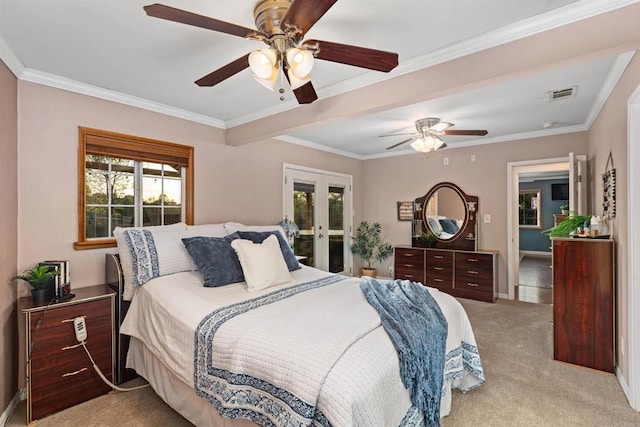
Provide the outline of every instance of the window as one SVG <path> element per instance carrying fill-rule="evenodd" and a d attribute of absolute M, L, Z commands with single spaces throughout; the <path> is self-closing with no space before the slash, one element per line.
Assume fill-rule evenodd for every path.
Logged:
<path fill-rule="evenodd" d="M 541 210 L 540 202 L 541 198 L 539 189 L 535 189 L 531 190 L 527 189 L 528 190 L 520 190 L 519 197 L 519 222 L 520 228 L 541 228 L 541 218 L 540 214 Z"/>
<path fill-rule="evenodd" d="M 80 127 L 79 131 L 78 228 L 78 241 L 73 245 L 77 249 L 86 249 L 112 247 L 116 245 L 112 232 L 115 227 L 166 225 L 182 221 L 193 223 L 193 147 L 181 145 Z"/>

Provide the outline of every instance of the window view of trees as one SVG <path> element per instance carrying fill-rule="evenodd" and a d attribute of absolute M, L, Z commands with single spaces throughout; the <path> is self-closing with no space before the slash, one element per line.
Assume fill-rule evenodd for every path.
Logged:
<path fill-rule="evenodd" d="M 139 225 L 149 226 L 175 223 L 181 221 L 181 168 L 177 166 L 140 162 L 128 159 L 89 154 L 86 157 L 85 182 L 86 217 L 86 238 L 98 238 L 111 237 L 114 227 L 129 227 Z M 137 211 L 141 207 L 142 224 L 136 224 Z M 140 201 L 136 200 L 136 194 L 140 195 Z M 136 178 L 141 175 L 137 170 L 141 171 L 142 178 Z"/>

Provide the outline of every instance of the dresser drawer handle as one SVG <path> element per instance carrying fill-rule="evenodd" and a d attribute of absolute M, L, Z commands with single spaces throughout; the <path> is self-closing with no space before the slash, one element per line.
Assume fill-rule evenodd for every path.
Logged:
<path fill-rule="evenodd" d="M 477 275 L 480 273 L 477 271 L 471 270 L 466 271 L 470 274 Z"/>
<path fill-rule="evenodd" d="M 433 258 L 438 259 L 444 259 L 444 256 L 440 255 L 434 255 Z"/>
<path fill-rule="evenodd" d="M 412 253 L 407 253 L 403 254 L 405 257 L 412 257 L 415 255 Z"/>
<path fill-rule="evenodd" d="M 477 262 L 480 260 L 473 258 L 468 258 L 467 261 L 472 262 Z"/>
<path fill-rule="evenodd" d="M 409 278 L 413 278 L 413 275 L 407 274 L 405 274 L 404 277 Z"/>
<path fill-rule="evenodd" d="M 441 282 L 445 281 L 442 279 L 436 278 L 432 279 L 436 282 Z"/>
<path fill-rule="evenodd" d="M 475 283 L 467 283 L 467 286 L 474 287 L 478 287 L 479 285 Z"/>
<path fill-rule="evenodd" d="M 63 351 L 73 349 L 82 346 L 82 343 L 79 343 L 75 345 L 67 346 L 60 349 Z"/>
<path fill-rule="evenodd" d="M 412 264 L 404 264 L 404 267 L 408 267 L 410 268 L 415 266 Z"/>
<path fill-rule="evenodd" d="M 74 376 L 83 372 L 87 370 L 88 368 L 85 367 L 81 369 L 73 372 L 63 374 L 62 377 L 67 377 Z"/>
<path fill-rule="evenodd" d="M 442 271 L 445 269 L 441 267 L 434 267 L 434 270 L 441 271 Z"/>

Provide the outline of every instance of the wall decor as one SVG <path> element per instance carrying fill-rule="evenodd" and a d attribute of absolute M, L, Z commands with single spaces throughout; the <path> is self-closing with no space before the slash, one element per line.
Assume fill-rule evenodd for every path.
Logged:
<path fill-rule="evenodd" d="M 602 176 L 603 196 L 603 219 L 606 220 L 615 218 L 616 212 L 616 169 L 614 168 L 612 154 L 610 150 L 605 168 L 605 172 Z"/>
<path fill-rule="evenodd" d="M 414 214 L 413 205 L 414 207 L 414 201 L 403 201 L 401 202 L 397 202 L 397 215 L 398 221 L 412 221 Z"/>

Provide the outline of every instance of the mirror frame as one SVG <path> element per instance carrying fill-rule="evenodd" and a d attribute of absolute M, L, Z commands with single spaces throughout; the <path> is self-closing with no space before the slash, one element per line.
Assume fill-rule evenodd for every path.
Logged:
<path fill-rule="evenodd" d="M 438 190 L 444 188 L 451 188 L 461 199 L 465 209 L 465 216 L 462 226 L 452 238 L 446 240 L 438 238 L 430 247 L 441 249 L 455 249 L 462 250 L 477 251 L 477 213 L 479 210 L 479 202 L 478 197 L 468 195 L 461 190 L 457 185 L 449 182 L 442 182 L 435 185 L 423 196 L 414 200 L 414 225 L 412 233 L 412 247 L 429 247 L 428 245 L 417 237 L 418 233 L 428 231 L 429 229 L 425 216 L 425 205 Z"/>

